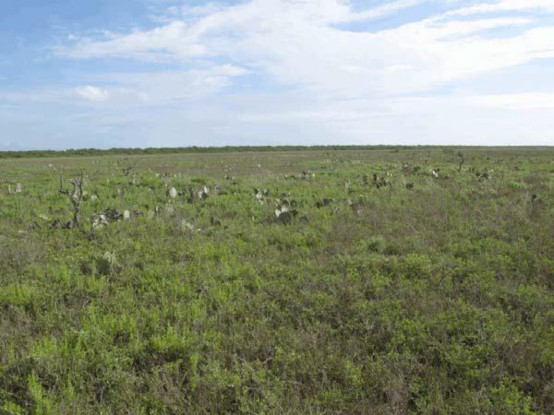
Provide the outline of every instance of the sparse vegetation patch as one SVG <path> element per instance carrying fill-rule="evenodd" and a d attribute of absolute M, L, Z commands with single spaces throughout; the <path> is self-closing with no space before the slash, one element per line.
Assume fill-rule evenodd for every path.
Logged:
<path fill-rule="evenodd" d="M 385 148 L 326 148 L 286 152 L 210 152 L 167 154 L 163 151 L 133 150 L 134 155 L 85 151 L 82 157 L 0 159 L 0 414 L 414 414 L 507 414 L 548 415 L 554 413 L 554 150 L 527 148 Z"/>

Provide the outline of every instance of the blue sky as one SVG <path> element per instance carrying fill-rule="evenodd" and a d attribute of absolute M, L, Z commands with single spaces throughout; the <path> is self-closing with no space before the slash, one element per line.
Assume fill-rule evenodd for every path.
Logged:
<path fill-rule="evenodd" d="M 254 0 L 213 2 L 185 0 L 3 0 L 0 5 L 0 150 L 53 148 L 297 144 L 421 144 L 554 145 L 554 0 Z"/>

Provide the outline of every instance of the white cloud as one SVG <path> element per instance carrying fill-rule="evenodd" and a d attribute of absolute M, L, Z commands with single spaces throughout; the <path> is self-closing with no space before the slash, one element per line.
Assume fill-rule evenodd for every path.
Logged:
<path fill-rule="evenodd" d="M 110 93 L 105 89 L 87 85 L 88 86 L 83 86 L 75 88 L 75 92 L 78 97 L 87 101 L 94 102 L 102 102 L 108 100 L 110 97 Z"/>
<path fill-rule="evenodd" d="M 84 74 L 77 82 L 84 85 L 74 89 L 52 89 L 19 95 L 15 101 L 55 101 L 62 113 L 78 103 L 79 112 L 74 115 L 74 127 L 99 132 L 107 137 L 120 137 L 119 145 L 128 144 L 130 130 L 138 145 L 240 144 L 323 143 L 544 144 L 553 144 L 554 81 L 547 78 L 534 90 L 526 90 L 526 79 L 520 74 L 501 86 L 497 81 L 492 93 L 489 80 L 496 79 L 499 73 L 554 56 L 554 25 L 545 16 L 554 11 L 554 0 L 503 0 L 478 3 L 458 0 L 411 0 L 383 1 L 373 7 L 345 0 L 246 0 L 239 4 L 212 3 L 199 7 L 177 5 L 158 21 L 155 28 L 88 38 L 76 35 L 55 51 L 61 59 L 92 59 L 111 63 L 114 58 L 141 62 L 134 72 Z M 402 14 L 427 2 L 443 10 L 448 3 L 450 11 L 437 13 L 418 20 L 412 15 Z M 107 89 L 91 85 L 108 85 Z"/>
<path fill-rule="evenodd" d="M 98 41 L 76 37 L 73 41 L 75 45 L 69 48 L 63 46 L 55 49 L 58 54 L 72 58 L 79 59 L 104 58 L 127 58 L 148 61 L 160 61 L 201 57 L 205 55 L 207 51 L 203 45 L 195 42 L 194 38 L 189 35 L 189 29 L 183 21 L 175 21 L 149 31 L 137 31 L 124 35 L 107 33 L 104 39 Z"/>
<path fill-rule="evenodd" d="M 247 75 L 248 71 L 237 66 L 227 64 L 204 69 L 176 70 L 160 72 L 142 72 L 102 74 L 91 79 L 95 81 L 118 85 L 118 87 L 111 90 L 110 99 L 113 105 L 119 106 L 132 105 L 159 105 L 193 99 L 197 99 L 215 94 L 223 90 L 231 84 L 233 79 Z"/>
<path fill-rule="evenodd" d="M 554 2 L 551 0 L 496 0 L 498 1 L 478 4 L 463 8 L 450 12 L 449 15 L 467 15 L 497 12 L 522 11 L 540 11 L 554 13 Z"/>
<path fill-rule="evenodd" d="M 197 69 L 185 71 L 145 72 L 115 73 L 109 73 L 90 75 L 83 79 L 88 82 L 113 85 L 109 89 L 88 85 L 71 88 L 50 88 L 11 92 L 0 92 L 0 100 L 4 101 L 4 105 L 21 105 L 25 103 L 52 103 L 99 107 L 95 104 L 102 103 L 103 108 L 122 108 L 163 105 L 193 99 L 197 100 L 218 93 L 232 83 L 232 79 L 246 75 L 250 72 L 242 68 L 232 65 L 221 65 L 203 69 Z"/>
<path fill-rule="evenodd" d="M 235 6 L 212 6 L 154 29 L 126 34 L 113 34 L 107 39 L 82 39 L 69 48 L 59 49 L 59 53 L 72 58 L 109 58 L 114 56 L 145 61 L 159 61 L 170 60 L 194 66 L 214 62 L 219 67 L 222 60 L 231 63 L 238 62 L 254 71 L 260 72 L 285 85 L 293 85 L 337 97 L 364 96 L 368 94 L 397 94 L 424 91 L 446 83 L 524 63 L 534 59 L 554 57 L 554 26 L 538 27 L 531 18 L 486 16 L 471 20 L 453 20 L 450 13 L 375 32 L 355 32 L 335 27 L 335 23 L 344 23 L 381 17 L 424 2 L 424 0 L 401 0 L 356 12 L 346 0 L 252 0 Z M 547 2 L 537 0 L 506 0 L 457 9 L 460 14 L 510 9 L 525 10 L 541 7 L 549 11 Z M 510 35 L 494 36 L 493 29 L 511 30 Z"/>
<path fill-rule="evenodd" d="M 485 95 L 470 97 L 465 97 L 464 101 L 471 105 L 486 107 L 520 111 L 540 109 L 554 109 L 554 93 L 522 93 L 518 94 L 507 94 Z"/>
<path fill-rule="evenodd" d="M 299 91 L 275 95 L 271 94 L 207 96 L 201 99 L 186 100 L 177 105 L 154 107 L 137 105 L 127 106 L 108 105 L 76 107 L 72 102 L 57 102 L 49 105 L 39 102 L 26 106 L 24 112 L 20 107 L 0 111 L 0 122 L 7 131 L 17 130 L 19 134 L 9 134 L 17 139 L 24 135 L 27 143 L 36 143 L 35 147 L 44 145 L 44 137 L 54 137 L 48 142 L 57 147 L 124 146 L 161 146 L 267 144 L 430 144 L 505 145 L 515 144 L 538 145 L 554 145 L 554 119 L 551 105 L 545 108 L 542 104 L 553 96 L 534 96 L 504 94 L 499 96 L 484 95 L 432 97 L 364 98 L 330 100 L 314 97 Z M 58 120 L 64 118 L 64 125 L 61 129 Z M 79 142 L 74 142 L 74 137 L 79 137 Z"/>

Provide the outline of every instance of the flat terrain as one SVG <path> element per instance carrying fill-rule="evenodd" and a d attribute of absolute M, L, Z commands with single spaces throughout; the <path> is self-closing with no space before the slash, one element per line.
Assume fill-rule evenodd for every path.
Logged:
<path fill-rule="evenodd" d="M 452 148 L 367 150 L 271 152 L 7 159 L 0 160 L 0 414 L 7 414 L 519 414 L 554 414 L 554 148 Z M 75 227 L 70 196 L 59 192 L 61 171 L 63 188 L 72 193 L 71 179 L 84 177 L 83 194 L 77 190 L 72 199 L 80 209 Z"/>

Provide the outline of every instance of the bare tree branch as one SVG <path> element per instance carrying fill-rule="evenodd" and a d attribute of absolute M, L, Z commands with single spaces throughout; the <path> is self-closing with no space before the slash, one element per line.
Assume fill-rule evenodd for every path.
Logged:
<path fill-rule="evenodd" d="M 58 192 L 66 196 L 69 200 L 71 204 L 73 212 L 72 225 L 73 228 L 81 227 L 79 222 L 81 205 L 83 199 L 84 193 L 84 174 L 81 170 L 80 176 L 69 180 L 72 186 L 71 190 L 64 188 L 63 171 L 60 174 L 60 184 Z"/>

